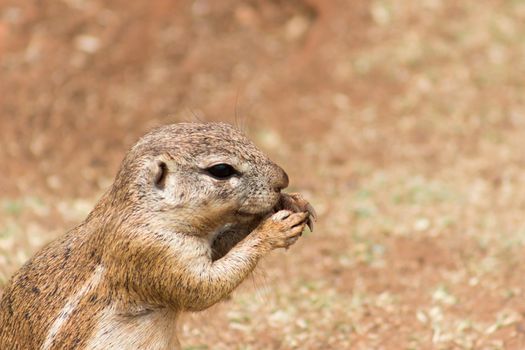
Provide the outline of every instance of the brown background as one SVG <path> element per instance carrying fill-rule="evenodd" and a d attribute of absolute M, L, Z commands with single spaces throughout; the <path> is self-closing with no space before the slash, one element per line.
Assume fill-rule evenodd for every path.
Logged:
<path fill-rule="evenodd" d="M 525 235 L 525 100 L 525 3 L 521 1 L 384 0 L 370 1 L 254 1 L 100 1 L 96 0 L 0 1 L 0 286 L 36 249 L 81 221 L 110 182 L 126 149 L 142 134 L 156 125 L 180 121 L 221 120 L 238 125 L 290 174 L 292 188 L 310 197 L 320 216 L 315 234 L 307 234 L 290 251 L 273 253 L 231 299 L 201 314 L 185 316 L 180 325 L 181 338 L 185 349 L 525 349 L 524 255 Z"/>

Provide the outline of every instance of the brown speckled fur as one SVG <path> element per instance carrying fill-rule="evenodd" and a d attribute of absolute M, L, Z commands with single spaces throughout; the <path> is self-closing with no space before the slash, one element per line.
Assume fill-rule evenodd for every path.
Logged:
<path fill-rule="evenodd" d="M 298 195 L 289 195 L 279 192 L 289 183 L 285 172 L 271 161 L 237 130 L 226 124 L 218 123 L 203 124 L 186 123 L 165 126 L 148 133 L 128 152 L 112 186 L 82 224 L 42 249 L 13 276 L 0 302 L 0 349 L 178 349 L 174 323 L 179 312 L 203 310 L 224 298 L 251 272 L 260 258 L 273 249 L 292 245 L 315 214 L 309 204 Z M 226 180 L 218 180 L 206 173 L 206 168 L 217 163 L 229 163 L 241 174 Z"/>

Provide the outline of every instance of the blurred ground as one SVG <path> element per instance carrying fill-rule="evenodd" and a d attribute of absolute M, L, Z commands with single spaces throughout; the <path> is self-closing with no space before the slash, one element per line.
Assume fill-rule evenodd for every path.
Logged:
<path fill-rule="evenodd" d="M 525 209 L 525 1 L 426 0 L 415 2 L 387 0 L 327 1 L 168 1 L 0 1 L 0 278 L 0 286 L 36 249 L 81 221 L 110 182 L 126 149 L 143 133 L 155 125 L 185 120 L 220 120 L 241 124 L 253 140 L 289 172 L 293 188 L 310 198 L 321 216 L 314 234 L 305 235 L 290 251 L 273 253 L 231 299 L 203 313 L 186 316 L 181 324 L 181 339 L 186 349 L 525 349 L 525 221 L 522 216 Z"/>

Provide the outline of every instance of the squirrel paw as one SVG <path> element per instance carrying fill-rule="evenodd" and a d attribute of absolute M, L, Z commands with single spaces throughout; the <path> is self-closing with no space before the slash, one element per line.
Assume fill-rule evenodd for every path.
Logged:
<path fill-rule="evenodd" d="M 308 218 L 306 224 L 313 233 L 313 223 L 317 220 L 317 215 L 314 208 L 308 201 L 304 199 L 302 195 L 298 193 L 282 193 L 278 204 L 275 209 L 276 211 L 281 210 L 286 210 L 290 211 L 294 213 L 304 212 L 308 213 Z"/>
<path fill-rule="evenodd" d="M 280 210 L 265 220 L 258 228 L 259 235 L 262 236 L 264 241 L 269 243 L 271 249 L 282 248 L 287 248 L 296 242 L 304 229 L 309 217 L 309 212 L 301 212 L 295 213 L 288 210 Z"/>

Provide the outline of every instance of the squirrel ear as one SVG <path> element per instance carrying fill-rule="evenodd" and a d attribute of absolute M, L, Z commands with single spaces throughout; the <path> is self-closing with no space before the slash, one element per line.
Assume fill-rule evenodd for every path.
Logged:
<path fill-rule="evenodd" d="M 168 173 L 168 167 L 166 163 L 162 161 L 159 160 L 157 163 L 157 167 L 155 171 L 154 183 L 156 187 L 160 189 L 164 189 L 165 185 L 165 181 Z"/>

